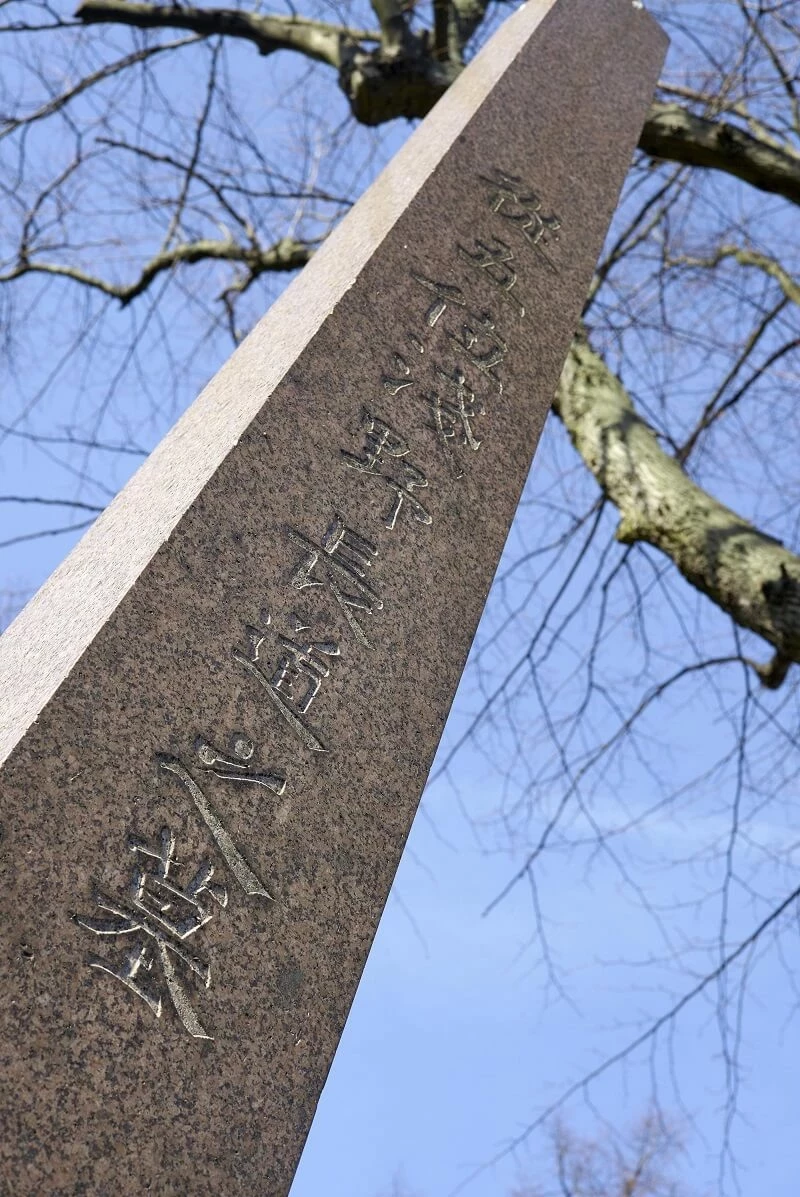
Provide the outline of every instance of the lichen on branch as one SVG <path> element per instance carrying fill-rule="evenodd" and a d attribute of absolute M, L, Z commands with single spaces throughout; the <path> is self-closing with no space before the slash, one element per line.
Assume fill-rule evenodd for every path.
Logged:
<path fill-rule="evenodd" d="M 581 335 L 573 343 L 553 405 L 580 456 L 620 515 L 617 538 L 624 543 L 645 542 L 666 553 L 684 577 L 741 626 L 762 636 L 776 651 L 772 663 L 755 666 L 763 684 L 775 688 L 782 680 L 790 663 L 800 663 L 800 559 L 781 543 L 714 498 L 694 482 L 675 459 L 660 446 L 656 432 L 638 415 L 624 386 Z"/>

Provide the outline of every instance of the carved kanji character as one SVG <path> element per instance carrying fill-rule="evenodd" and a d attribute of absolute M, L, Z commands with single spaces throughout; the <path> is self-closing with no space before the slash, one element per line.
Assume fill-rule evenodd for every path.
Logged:
<path fill-rule="evenodd" d="M 383 389 L 389 395 L 393 397 L 401 391 L 413 385 L 415 380 L 412 373 L 412 367 L 407 357 L 399 351 L 394 351 L 392 355 L 392 366 L 389 372 L 383 373 L 382 378 Z M 406 333 L 405 339 L 416 353 L 422 356 L 425 352 L 424 343 L 413 333 Z"/>
<path fill-rule="evenodd" d="M 475 451 L 479 449 L 481 442 L 475 438 L 472 425 L 475 418 L 485 414 L 485 403 L 466 383 L 465 374 L 458 368 L 451 374 L 437 367 L 436 373 L 444 384 L 444 395 L 435 390 L 429 397 L 435 429 L 448 450 L 453 443 L 459 443 Z"/>
<path fill-rule="evenodd" d="M 383 609 L 383 602 L 374 586 L 367 579 L 367 573 L 378 553 L 376 546 L 345 525 L 343 518 L 336 515 L 318 543 L 299 531 L 289 530 L 289 538 L 305 550 L 306 555 L 292 575 L 291 585 L 299 590 L 311 587 L 328 587 L 357 639 L 365 646 L 369 646 L 369 640 L 354 612 L 370 616 Z"/>
<path fill-rule="evenodd" d="M 362 421 L 366 428 L 365 446 L 361 457 L 342 450 L 342 455 L 348 467 L 381 478 L 394 493 L 395 497 L 384 521 L 387 528 L 394 529 L 400 512 L 405 507 L 413 521 L 427 525 L 432 524 L 432 517 L 413 491 L 428 487 L 428 481 L 421 469 L 406 460 L 410 451 L 408 443 L 386 423 L 364 408 L 362 412 Z"/>
<path fill-rule="evenodd" d="M 558 231 L 561 227 L 561 220 L 556 214 L 542 215 L 542 199 L 519 177 L 495 168 L 488 176 L 479 176 L 490 188 L 489 205 L 493 212 L 516 224 L 526 238 L 552 270 L 557 273 L 557 269 L 543 247 L 549 242 L 558 240 Z"/>
<path fill-rule="evenodd" d="M 338 644 L 331 641 L 316 641 L 304 638 L 298 641 L 282 635 L 277 636 L 277 650 L 270 644 L 266 632 L 261 628 L 246 626 L 248 649 L 246 654 L 234 649 L 233 656 L 259 680 L 279 713 L 311 751 L 327 751 L 326 747 L 303 718 L 310 707 L 320 688 L 323 679 L 330 675 L 330 659 L 341 655 Z M 307 632 L 309 627 L 295 617 L 295 633 Z M 271 617 L 268 613 L 264 621 L 266 626 L 271 625 Z"/>
<path fill-rule="evenodd" d="M 421 274 L 411 271 L 411 277 L 435 297 L 426 311 L 426 321 L 429 327 L 433 328 L 439 319 L 450 305 L 466 307 L 466 300 L 462 291 L 458 286 L 434 281 Z"/>
<path fill-rule="evenodd" d="M 392 397 L 402 390 L 413 385 L 413 380 L 411 368 L 406 358 L 398 352 L 393 352 L 393 365 L 391 373 L 385 373 L 382 377 L 383 390 Z"/>
<path fill-rule="evenodd" d="M 483 271 L 492 284 L 515 306 L 521 318 L 525 315 L 525 306 L 513 290 L 517 282 L 517 271 L 509 264 L 515 259 L 509 244 L 494 236 L 491 245 L 480 239 L 475 240 L 476 252 L 472 252 L 459 243 L 457 247 L 459 255 L 475 267 Z"/>
<path fill-rule="evenodd" d="M 158 758 L 159 770 L 175 777 L 189 793 L 196 809 L 212 836 L 228 866 L 243 890 L 249 896 L 258 895 L 272 899 L 264 884 L 247 863 L 198 782 L 181 761 L 173 756 L 163 754 Z M 198 738 L 194 745 L 200 769 L 223 780 L 255 784 L 269 789 L 276 794 L 283 794 L 286 785 L 285 778 L 276 774 L 257 773 L 249 769 L 247 763 L 254 751 L 253 742 L 238 732 L 234 737 L 233 753 L 229 755 L 220 752 L 204 739 Z"/>
<path fill-rule="evenodd" d="M 94 895 L 96 904 L 111 917 L 75 916 L 76 922 L 96 935 L 111 938 L 132 937 L 132 946 L 120 962 L 93 955 L 88 958 L 89 965 L 116 978 L 140 998 L 157 1017 L 161 1017 L 163 994 L 165 988 L 184 1027 L 194 1037 L 209 1038 L 193 1008 L 181 974 L 192 973 L 206 989 L 211 983 L 210 966 L 186 944 L 213 916 L 213 904 L 225 907 L 228 899 L 226 888 L 212 881 L 214 868 L 207 860 L 202 861 L 187 885 L 180 885 L 172 868 L 176 864 L 174 834 L 166 827 L 161 830 L 159 847 L 153 849 L 142 839 L 130 835 L 128 845 L 136 858 L 129 885 L 127 899 L 112 897 L 97 889 Z"/>
<path fill-rule="evenodd" d="M 479 315 L 468 314 L 461 324 L 460 335 L 448 332 L 448 336 L 471 364 L 484 374 L 493 378 L 502 393 L 502 383 L 495 377 L 495 367 L 502 363 L 508 351 L 508 343 L 497 333 L 495 322 L 489 313 L 484 312 Z"/>
<path fill-rule="evenodd" d="M 282 795 L 286 787 L 286 779 L 279 774 L 254 772 L 249 765 L 255 750 L 253 741 L 241 733 L 233 733 L 230 752 L 222 751 L 203 738 L 198 738 L 195 744 L 196 754 L 202 769 L 222 779 L 240 783 L 260 786 L 270 790 L 277 795 Z"/>

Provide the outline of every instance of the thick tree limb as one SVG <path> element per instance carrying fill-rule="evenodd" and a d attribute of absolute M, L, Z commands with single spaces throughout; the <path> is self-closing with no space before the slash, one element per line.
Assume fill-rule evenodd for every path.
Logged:
<path fill-rule="evenodd" d="M 463 52 L 472 37 L 484 20 L 489 0 L 451 0 L 449 22 L 449 52 L 452 62 L 463 62 Z"/>
<path fill-rule="evenodd" d="M 767 665 L 755 666 L 763 684 L 774 688 L 782 682 L 790 663 L 800 663 L 800 558 L 712 497 L 689 478 L 677 462 L 661 448 L 654 430 L 639 416 L 621 383 L 583 338 L 573 342 L 553 407 L 563 422 L 578 453 L 621 515 L 617 535 L 623 543 L 647 542 L 668 555 L 684 577 L 742 626 L 759 634 L 775 648 L 775 659 Z"/>
<path fill-rule="evenodd" d="M 373 126 L 398 117 L 423 118 L 458 74 L 461 64 L 460 50 L 458 60 L 438 61 L 426 31 L 417 35 L 409 30 L 405 4 L 398 0 L 376 0 L 375 9 L 381 22 L 381 32 L 357 29 L 304 18 L 257 14 L 232 9 L 150 4 L 132 0 L 84 0 L 75 16 L 85 24 L 125 24 L 138 28 L 184 28 L 205 37 L 218 35 L 250 40 L 264 56 L 281 49 L 292 50 L 338 69 L 341 88 L 349 100 L 355 118 L 364 124 Z M 485 13 L 485 0 L 458 0 L 451 13 L 450 42 L 469 37 Z M 379 43 L 373 48 L 365 48 L 365 43 Z"/>
<path fill-rule="evenodd" d="M 263 56 L 281 49 L 293 50 L 337 68 L 341 66 L 341 51 L 343 43 L 379 39 L 378 35 L 368 30 L 360 30 L 300 17 L 253 13 L 225 8 L 206 9 L 175 4 L 156 5 L 128 0 L 84 0 L 76 12 L 76 18 L 87 24 L 105 23 L 130 25 L 139 28 L 183 28 L 203 36 L 220 35 L 246 39 L 254 43 Z"/>
<path fill-rule="evenodd" d="M 800 204 L 800 156 L 788 148 L 782 149 L 762 138 L 757 138 L 730 123 L 698 116 L 678 104 L 656 102 L 652 106 L 639 141 L 639 147 L 650 156 L 690 165 L 723 171 L 763 191 L 780 195 L 796 204 Z"/>
<path fill-rule="evenodd" d="M 345 48 L 340 76 L 340 85 L 348 99 L 354 116 L 361 123 L 368 126 L 376 126 L 396 118 L 422 119 L 452 83 L 459 72 L 461 65 L 448 61 L 439 61 L 428 47 L 426 38 L 415 36 L 402 55 L 386 56 L 383 51 L 369 52 L 357 46 Z"/>
<path fill-rule="evenodd" d="M 402 54 L 408 50 L 411 39 L 406 13 L 408 7 L 405 0 L 371 0 L 371 5 L 379 22 L 381 30 L 381 44 L 384 55 L 391 58 Z"/>
<path fill-rule="evenodd" d="M 66 278 L 118 300 L 123 308 L 144 292 L 157 276 L 184 263 L 194 263 L 212 259 L 239 262 L 248 268 L 248 276 L 228 290 L 242 290 L 257 276 L 266 272 L 285 272 L 298 269 L 305 265 L 313 253 L 313 247 L 286 236 L 270 248 L 241 245 L 232 240 L 218 241 L 203 239 L 178 245 L 155 255 L 144 267 L 138 279 L 128 285 L 115 284 L 70 265 L 24 258 L 11 269 L 0 275 L 0 283 L 7 282 L 31 273 L 47 274 Z"/>

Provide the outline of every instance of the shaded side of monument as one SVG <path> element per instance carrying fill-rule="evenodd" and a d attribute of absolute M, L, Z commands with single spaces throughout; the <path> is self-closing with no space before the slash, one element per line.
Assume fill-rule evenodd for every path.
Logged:
<path fill-rule="evenodd" d="M 13 1194 L 286 1194 L 455 692 L 663 58 L 665 36 L 630 0 L 532 0 L 503 26 L 87 538 L 0 642 L 0 878 L 3 902 L 0 1190 Z"/>

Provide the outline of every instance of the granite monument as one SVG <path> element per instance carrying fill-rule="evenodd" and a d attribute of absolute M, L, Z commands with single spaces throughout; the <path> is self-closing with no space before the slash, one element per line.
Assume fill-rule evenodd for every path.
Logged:
<path fill-rule="evenodd" d="M 532 0 L 511 16 L 0 641 L 0 892 L 1 896 L 0 1191 L 9 1195 L 286 1194 L 432 761 L 661 65 L 666 39 L 648 14 L 629 0 Z"/>

